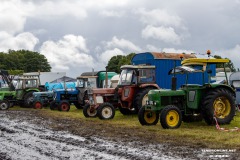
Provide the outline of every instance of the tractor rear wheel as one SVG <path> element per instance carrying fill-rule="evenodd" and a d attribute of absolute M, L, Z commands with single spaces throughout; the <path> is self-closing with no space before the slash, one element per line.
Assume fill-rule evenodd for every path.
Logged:
<path fill-rule="evenodd" d="M 33 106 L 34 109 L 42 109 L 43 105 L 40 101 L 36 101 Z"/>
<path fill-rule="evenodd" d="M 89 104 L 85 104 L 83 108 L 83 115 L 87 118 L 92 117 L 96 117 L 97 115 L 97 110 L 95 108 L 91 108 Z"/>
<path fill-rule="evenodd" d="M 9 109 L 10 106 L 8 101 L 4 100 L 0 101 L 0 110 L 5 110 Z"/>
<path fill-rule="evenodd" d="M 68 112 L 70 109 L 70 103 L 69 105 L 68 101 L 61 101 L 58 107 L 59 111 L 63 111 Z"/>
<path fill-rule="evenodd" d="M 147 100 L 148 100 L 148 92 L 153 89 L 155 88 L 151 88 L 147 87 L 149 88 L 144 88 L 137 93 L 136 96 L 136 97 L 134 101 L 134 106 L 138 114 L 138 110 L 139 111 L 141 107 L 145 105 Z"/>
<path fill-rule="evenodd" d="M 183 115 L 182 118 L 183 122 L 199 122 L 203 120 L 203 118 L 201 114 L 197 114 L 199 115 Z"/>
<path fill-rule="evenodd" d="M 83 108 L 82 105 L 77 102 L 74 103 L 74 104 L 77 109 L 82 109 Z"/>
<path fill-rule="evenodd" d="M 232 120 L 235 114 L 235 98 L 231 92 L 227 89 L 223 88 L 217 88 L 212 90 L 207 93 L 203 100 L 202 108 L 202 115 L 204 119 L 207 124 L 211 125 L 216 123 L 214 117 L 215 116 L 219 124 L 229 124 Z"/>
<path fill-rule="evenodd" d="M 26 93 L 24 97 L 24 107 L 30 108 L 33 102 L 33 97 L 34 99 L 33 95 L 33 91 L 29 91 L 31 92 Z"/>
<path fill-rule="evenodd" d="M 179 108 L 173 105 L 169 105 L 165 107 L 162 111 L 160 117 L 160 122 L 163 128 L 166 129 L 172 129 L 179 128 L 182 122 L 182 116 L 181 112 Z"/>
<path fill-rule="evenodd" d="M 148 110 L 146 111 L 144 107 L 141 107 L 138 113 L 138 119 L 141 125 L 156 125 L 158 122 L 159 118 L 159 114 L 157 112 Z"/>
<path fill-rule="evenodd" d="M 112 119 L 115 115 L 115 109 L 113 105 L 107 102 L 106 102 L 102 104 L 98 107 L 97 112 L 97 114 L 100 119 L 105 120 Z"/>
<path fill-rule="evenodd" d="M 130 115 L 135 113 L 135 110 L 131 110 L 127 108 L 124 108 L 120 106 L 118 107 L 120 112 L 124 115 Z"/>

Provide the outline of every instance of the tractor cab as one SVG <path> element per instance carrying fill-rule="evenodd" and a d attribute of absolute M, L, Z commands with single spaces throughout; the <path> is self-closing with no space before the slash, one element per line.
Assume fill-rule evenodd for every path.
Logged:
<path fill-rule="evenodd" d="M 148 83 L 150 84 L 154 84 L 156 83 L 155 74 L 155 66 L 137 66 L 129 65 L 125 65 L 121 67 L 121 73 L 118 85 L 122 86 L 133 85 L 139 85 Z"/>
<path fill-rule="evenodd" d="M 17 83 L 16 84 L 16 90 L 24 89 L 33 88 L 38 88 L 39 82 L 38 78 L 20 78 L 16 79 Z"/>
<path fill-rule="evenodd" d="M 39 76 L 33 75 L 29 76 L 23 75 L 25 76 L 21 76 L 15 79 L 16 83 L 15 89 L 16 91 L 16 96 L 17 102 L 18 102 L 20 106 L 31 107 L 33 100 L 33 93 L 41 91 L 41 89 L 39 87 L 40 82 L 39 80 Z"/>

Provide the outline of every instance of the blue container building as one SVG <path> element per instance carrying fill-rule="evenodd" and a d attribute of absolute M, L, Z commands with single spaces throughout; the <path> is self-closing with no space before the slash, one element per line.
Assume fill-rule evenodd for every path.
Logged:
<path fill-rule="evenodd" d="M 176 64 L 176 66 L 181 66 L 181 60 L 179 56 L 181 54 L 171 53 L 162 53 L 150 52 L 146 52 L 144 53 L 139 53 L 134 56 L 131 61 L 133 65 L 154 65 L 156 68 L 156 82 L 160 88 L 170 89 L 171 87 L 171 79 L 173 75 L 169 75 L 168 73 L 173 67 L 174 69 L 174 60 Z M 203 75 L 202 73 L 190 73 L 188 77 L 188 83 L 191 84 L 199 84 L 208 83 L 208 74 L 204 72 L 204 80 L 202 79 Z M 186 83 L 186 75 L 178 75 L 180 74 L 176 75 L 177 79 L 177 88 L 180 88 L 181 85 Z M 216 75 L 216 65 L 209 65 L 210 69 L 212 70 L 211 77 L 215 77 Z M 196 58 L 198 57 L 194 54 L 183 54 L 184 58 Z"/>

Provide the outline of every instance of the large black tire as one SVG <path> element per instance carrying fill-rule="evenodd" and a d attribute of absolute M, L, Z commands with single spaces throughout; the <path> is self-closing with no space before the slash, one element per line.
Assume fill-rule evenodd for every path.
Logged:
<path fill-rule="evenodd" d="M 124 108 L 120 106 L 118 107 L 120 112 L 124 115 L 130 115 L 135 114 L 135 110 L 131 110 L 127 108 Z"/>
<path fill-rule="evenodd" d="M 161 112 L 160 118 L 160 122 L 163 128 L 166 129 L 174 129 L 179 128 L 182 122 L 182 116 L 181 112 L 179 108 L 173 105 L 169 105 L 165 107 Z"/>
<path fill-rule="evenodd" d="M 0 101 L 0 110 L 5 110 L 9 109 L 10 105 L 8 101 L 4 100 Z"/>
<path fill-rule="evenodd" d="M 106 120 L 113 119 L 115 115 L 115 109 L 113 105 L 107 102 L 106 102 L 102 104 L 98 107 L 97 112 L 97 116 L 100 118 L 98 119 Z"/>
<path fill-rule="evenodd" d="M 74 104 L 77 109 L 82 109 L 83 108 L 82 105 L 77 102 L 74 103 Z"/>
<path fill-rule="evenodd" d="M 26 93 L 24 97 L 24 107 L 29 108 L 33 105 L 33 99 L 34 99 L 33 95 L 33 91 L 29 91 L 31 92 Z"/>
<path fill-rule="evenodd" d="M 217 120 L 218 124 L 229 124 L 232 120 L 235 114 L 235 98 L 232 93 L 232 92 L 227 89 L 223 88 L 215 88 L 217 89 L 213 89 L 206 93 L 206 95 L 203 99 L 203 102 L 201 107 L 202 111 L 202 115 L 204 119 L 207 124 L 211 125 L 216 123 L 214 117 L 215 116 Z"/>
<path fill-rule="evenodd" d="M 97 110 L 94 108 L 91 109 L 89 104 L 85 104 L 83 108 L 83 114 L 86 118 L 95 117 L 97 116 Z"/>
<path fill-rule="evenodd" d="M 14 102 L 11 102 L 9 103 L 10 107 L 9 105 L 10 108 L 14 106 L 15 105 Z"/>
<path fill-rule="evenodd" d="M 58 106 L 55 101 L 51 101 L 53 102 L 50 102 L 50 108 L 51 110 L 55 110 L 58 109 Z"/>
<path fill-rule="evenodd" d="M 138 112 L 142 106 L 144 106 L 146 104 L 146 100 L 148 100 L 148 97 L 147 96 L 149 91 L 153 89 L 155 88 L 153 88 L 147 87 L 149 88 L 144 88 L 139 91 L 136 95 L 134 102 L 134 107 L 136 111 L 137 114 Z"/>
<path fill-rule="evenodd" d="M 203 118 L 201 114 L 197 115 L 184 115 L 182 116 L 182 120 L 185 122 L 199 122 L 203 120 Z"/>
<path fill-rule="evenodd" d="M 146 111 L 144 107 L 141 107 L 138 113 L 138 119 L 141 125 L 156 125 L 158 123 L 159 119 L 159 113 L 154 111 L 148 111 L 148 110 Z"/>
<path fill-rule="evenodd" d="M 61 101 L 58 106 L 58 110 L 61 111 L 63 111 L 68 112 L 70 109 L 70 105 L 68 101 Z"/>

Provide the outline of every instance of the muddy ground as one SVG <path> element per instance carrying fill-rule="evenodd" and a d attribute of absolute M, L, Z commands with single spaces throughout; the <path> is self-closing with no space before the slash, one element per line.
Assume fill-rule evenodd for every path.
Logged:
<path fill-rule="evenodd" d="M 0 159 L 48 159 L 99 159 L 134 159 L 138 160 L 165 159 L 237 159 L 240 157 L 240 153 L 235 150 L 211 150 L 199 145 L 182 144 L 172 138 L 168 141 L 161 142 L 161 138 L 157 137 L 153 134 L 147 134 L 143 131 L 139 129 L 127 128 L 123 126 L 114 126 L 105 122 L 88 121 L 80 119 L 73 119 L 65 117 L 51 117 L 37 110 L 31 109 L 27 111 L 20 111 L 14 110 L 0 111 Z M 162 137 L 162 139 L 167 139 L 170 137 Z"/>

